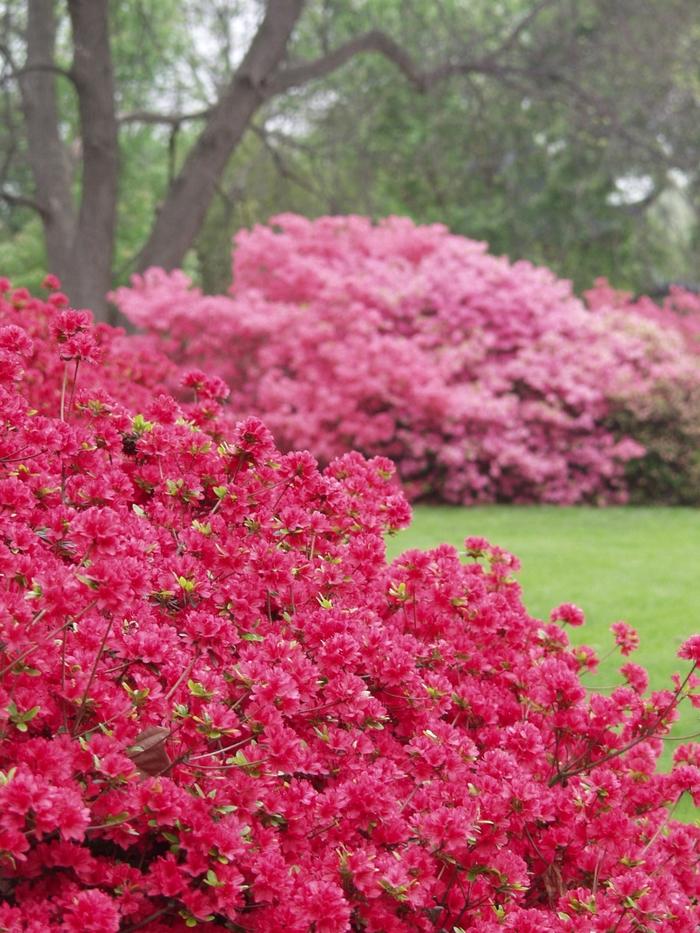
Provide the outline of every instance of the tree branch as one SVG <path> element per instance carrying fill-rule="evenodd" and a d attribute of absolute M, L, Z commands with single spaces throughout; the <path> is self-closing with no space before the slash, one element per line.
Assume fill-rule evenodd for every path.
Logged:
<path fill-rule="evenodd" d="M 118 116 L 117 120 L 120 125 L 136 123 L 147 124 L 161 124 L 175 127 L 187 122 L 191 122 L 208 118 L 213 108 L 209 107 L 187 113 L 182 113 L 168 114 L 142 110 L 131 111 Z"/>
<path fill-rule="evenodd" d="M 19 68 L 16 63 L 9 47 L 4 43 L 0 43 L 0 54 L 8 64 L 10 71 L 2 77 L 2 83 L 5 84 L 13 80 L 19 81 L 23 77 L 30 74 L 40 72 L 51 73 L 63 77 L 72 82 L 75 80 L 74 76 L 71 70 L 60 67 L 54 61 L 33 61 Z"/>
<path fill-rule="evenodd" d="M 38 63 L 27 66 L 18 69 L 14 69 L 2 77 L 2 83 L 5 84 L 11 81 L 18 81 L 23 77 L 30 74 L 39 72 L 50 73 L 63 77 L 74 83 L 75 79 L 73 73 L 69 70 L 50 63 Z"/>
<path fill-rule="evenodd" d="M 11 207 L 26 207 L 31 209 L 41 216 L 44 220 L 48 218 L 48 211 L 40 204 L 35 200 L 29 197 L 22 195 L 15 195 L 5 189 L 0 189 L 0 199 L 4 201 Z"/>
<path fill-rule="evenodd" d="M 202 226 L 207 210 L 229 158 L 245 133 L 254 115 L 266 99 L 265 88 L 285 55 L 290 37 L 303 11 L 305 0 L 267 0 L 265 15 L 241 64 L 206 117 L 205 125 L 169 188 L 150 234 L 137 259 L 137 268 L 144 269 L 157 264 L 170 269 L 180 264 Z"/>
<path fill-rule="evenodd" d="M 349 40 L 325 55 L 309 61 L 287 67 L 273 76 L 263 86 L 262 90 L 266 97 L 273 97 L 287 90 L 324 77 L 341 67 L 359 54 L 373 53 L 381 55 L 394 64 L 414 88 L 419 92 L 424 92 L 434 85 L 453 76 L 475 74 L 499 74 L 505 70 L 498 62 L 501 49 L 482 58 L 474 59 L 452 59 L 431 70 L 421 70 L 408 52 L 392 38 L 381 30 L 371 30 Z M 525 25 L 521 23 L 519 29 L 502 45 L 503 49 L 521 33 Z M 544 1 L 537 8 L 543 8 L 547 5 Z"/>
<path fill-rule="evenodd" d="M 318 197 L 318 192 L 299 175 L 285 163 L 284 159 L 279 151 L 271 144 L 269 136 L 265 129 L 251 122 L 249 129 L 260 139 L 265 150 L 269 155 L 278 174 L 283 178 L 292 182 L 308 193 Z"/>
<path fill-rule="evenodd" d="M 559 0 L 539 0 L 529 11 L 516 25 L 500 44 L 493 54 L 496 58 L 509 51 L 515 46 L 517 42 L 524 33 L 535 21 L 539 17 L 540 13 L 548 7 L 556 4 Z"/>
<path fill-rule="evenodd" d="M 425 74 L 420 71 L 407 51 L 388 35 L 380 30 L 371 30 L 347 41 L 326 54 L 313 60 L 290 66 L 279 72 L 266 82 L 263 88 L 266 97 L 272 97 L 289 89 L 326 76 L 344 65 L 358 54 L 371 53 L 380 54 L 395 64 L 413 86 L 420 91 L 425 90 Z"/>

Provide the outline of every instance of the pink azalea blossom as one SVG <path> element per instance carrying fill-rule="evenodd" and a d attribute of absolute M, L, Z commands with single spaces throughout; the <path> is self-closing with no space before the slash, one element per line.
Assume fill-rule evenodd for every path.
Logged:
<path fill-rule="evenodd" d="M 572 646 L 561 627 L 529 616 L 516 578 L 518 559 L 482 538 L 467 538 L 465 554 L 447 545 L 386 561 L 384 536 L 408 524 L 411 514 L 390 459 L 345 452 L 323 468 L 309 451 L 280 451 L 268 427 L 254 415 L 236 421 L 224 406 L 223 383 L 198 369 L 182 376 L 151 338 L 131 337 L 9 285 L 0 296 L 0 361 L 7 373 L 0 394 L 0 928 L 25 933 L 129 930 L 245 929 L 253 933 L 408 933 L 458 929 L 478 931 L 692 931 L 696 925 L 700 828 L 675 822 L 667 808 L 684 793 L 699 800 L 700 750 L 691 743 L 677 749 L 670 774 L 655 771 L 660 747 L 686 694 L 694 700 L 696 674 L 648 695 L 645 670 L 628 663 L 610 696 L 588 691 L 580 674 L 597 662 L 593 650 Z M 432 254 L 436 233 L 398 225 L 381 233 L 410 265 Z M 300 297 L 323 281 L 323 269 L 311 258 L 307 264 L 280 263 L 280 280 L 269 288 Z M 623 622 L 612 629 L 624 654 L 637 637 Z M 577 624 L 583 612 L 567 602 L 552 617 Z M 76 337 L 100 351 L 90 367 Z M 697 635 L 679 653 L 697 663 Z"/>

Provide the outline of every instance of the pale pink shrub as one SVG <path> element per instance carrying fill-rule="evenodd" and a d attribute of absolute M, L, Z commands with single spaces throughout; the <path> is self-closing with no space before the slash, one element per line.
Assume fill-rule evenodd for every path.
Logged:
<path fill-rule="evenodd" d="M 597 278 L 594 287 L 583 293 L 588 306 L 593 309 L 609 309 L 614 308 L 639 315 L 655 322 L 668 331 L 680 333 L 687 348 L 694 353 L 700 353 L 700 295 L 680 286 L 672 284 L 660 305 L 648 296 L 634 297 L 631 293 L 613 288 L 605 278 Z"/>
<path fill-rule="evenodd" d="M 237 236 L 230 296 L 203 296 L 182 273 L 151 269 L 113 297 L 132 322 L 163 337 L 162 346 L 178 364 L 200 365 L 227 380 L 234 412 L 263 416 L 282 449 L 307 448 L 323 462 L 351 449 L 392 458 L 410 495 L 463 503 L 486 501 L 609 502 L 626 498 L 625 464 L 643 454 L 643 447 L 610 418 L 628 400 L 645 396 L 661 382 L 699 381 L 689 367 L 681 335 L 670 337 L 656 322 L 614 307 L 588 308 L 550 270 L 489 255 L 484 244 L 451 235 L 443 226 L 418 227 L 407 219 L 390 218 L 375 225 L 363 217 L 326 217 L 314 221 L 286 214 Z"/>
<path fill-rule="evenodd" d="M 699 504 L 700 495 L 700 296 L 673 285 L 661 306 L 645 296 L 635 299 L 628 293 L 614 290 L 605 279 L 598 279 L 594 287 L 583 295 L 591 308 L 605 315 L 615 328 L 640 329 L 647 324 L 663 334 L 663 343 L 651 371 L 653 376 L 643 392 L 632 382 L 612 397 L 607 423 L 618 434 L 630 434 L 645 447 L 645 455 L 629 462 L 626 472 L 632 500 L 679 504 Z M 671 353 L 673 362 L 665 361 Z"/>

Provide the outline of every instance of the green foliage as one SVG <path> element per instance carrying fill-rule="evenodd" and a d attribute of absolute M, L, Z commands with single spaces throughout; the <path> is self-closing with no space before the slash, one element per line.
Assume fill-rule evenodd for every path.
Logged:
<path fill-rule="evenodd" d="M 205 283 L 225 281 L 226 251 L 215 261 L 211 247 L 219 231 L 229 233 L 280 210 L 295 210 L 313 217 L 323 213 L 405 214 L 422 223 L 443 221 L 455 232 L 490 242 L 492 251 L 547 264 L 582 290 L 601 274 L 620 286 L 641 292 L 659 281 L 694 280 L 697 246 L 690 241 L 694 224 L 692 175 L 700 140 L 688 117 L 694 98 L 688 55 L 698 37 L 680 36 L 674 24 L 689 21 L 688 3 L 647 1 L 643 9 L 592 1 L 571 7 L 554 4 L 533 20 L 513 53 L 510 72 L 460 75 L 421 94 L 399 75 L 395 65 L 376 55 L 359 56 L 338 71 L 270 104 L 259 127 L 267 132 L 265 145 L 251 138 L 229 171 L 236 193 L 234 210 L 214 207 L 199 255 L 207 257 Z M 361 3 L 311 4 L 297 36 L 296 56 L 313 57 L 371 26 L 385 29 L 427 70 L 452 57 L 486 60 L 533 10 L 533 3 L 517 0 L 501 3 L 436 3 L 365 0 Z M 666 194 L 675 187 L 666 173 L 674 160 L 684 165 L 682 190 L 675 189 L 674 236 L 670 236 Z M 620 195 L 619 181 L 631 178 L 641 192 Z M 653 135 L 661 125 L 672 158 Z M 668 100 L 673 100 L 678 122 L 668 123 Z"/>
<path fill-rule="evenodd" d="M 658 281 L 697 280 L 700 190 L 700 86 L 696 64 L 700 39 L 700 7 L 692 0 L 584 0 L 574 3 L 474 0 L 308 0 L 290 49 L 289 63 L 314 59 L 369 29 L 383 29 L 426 71 L 457 60 L 481 63 L 481 70 L 459 74 L 420 93 L 391 62 L 376 54 L 358 55 L 338 70 L 268 102 L 232 158 L 187 266 L 209 292 L 221 291 L 229 275 L 229 239 L 237 230 L 286 210 L 313 216 L 326 213 L 407 214 L 420 223 L 440 221 L 458 233 L 490 242 L 492 251 L 548 265 L 583 289 L 602 274 L 621 287 L 643 292 Z M 240 0 L 127 0 L 109 5 L 118 112 L 187 113 L 210 106 L 244 53 L 264 5 Z M 180 123 L 122 123 L 120 198 L 114 284 L 125 282 L 170 184 L 202 126 L 196 121 Z M 3 83 L 0 129 L 0 186 L 12 193 L 31 191 L 15 81 Z M 7 243 L 3 256 L 17 281 L 31 281 L 34 260 L 27 260 L 25 238 L 39 231 L 28 208 L 0 203 L 0 228 Z M 70 82 L 59 77 L 56 87 L 76 196 L 80 185 L 80 146 L 75 96 Z M 70 31 L 62 4 L 57 64 L 70 67 Z M 17 38 L 22 31 L 23 5 L 0 1 Z M 642 182 L 641 195 L 620 198 L 620 182 L 630 178 Z M 20 39 L 12 51 L 21 58 Z"/>
<path fill-rule="evenodd" d="M 24 224 L 17 230 L 12 238 L 0 237 L 0 267 L 2 274 L 10 279 L 14 285 L 26 287 L 34 291 L 38 290 L 46 272 L 46 259 L 41 232 L 41 224 L 37 217 L 29 214 Z"/>

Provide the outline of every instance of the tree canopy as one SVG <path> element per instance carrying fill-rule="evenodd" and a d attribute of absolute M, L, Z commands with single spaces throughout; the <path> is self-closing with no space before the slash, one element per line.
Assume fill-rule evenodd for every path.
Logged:
<path fill-rule="evenodd" d="M 0 219 L 12 242 L 0 254 L 23 275 L 46 264 L 63 278 L 72 300 L 106 313 L 104 295 L 112 284 L 153 264 L 171 268 L 194 260 L 205 285 L 216 286 L 228 272 L 228 237 L 236 228 L 281 210 L 409 215 L 420 221 L 441 220 L 458 232 L 489 240 L 495 250 L 548 263 L 583 286 L 602 273 L 634 288 L 690 276 L 697 253 L 695 214 L 698 188 L 700 11 L 693 0 L 434 0 L 247 0 L 133 0 L 113 5 L 104 0 L 1 0 L 0 84 L 4 117 L 0 129 Z"/>

